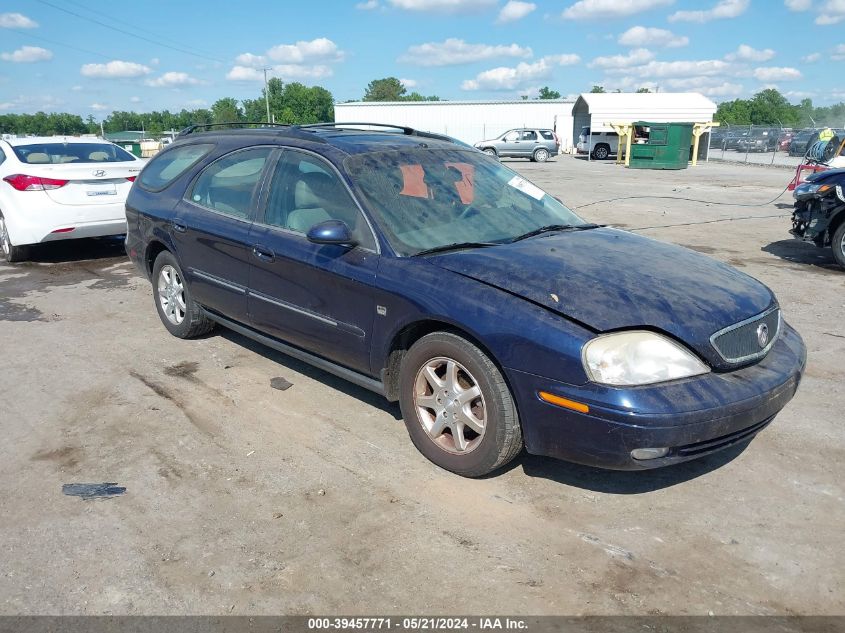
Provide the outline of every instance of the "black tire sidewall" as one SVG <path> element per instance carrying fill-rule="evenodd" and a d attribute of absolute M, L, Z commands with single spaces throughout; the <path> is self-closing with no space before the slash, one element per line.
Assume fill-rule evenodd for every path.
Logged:
<path fill-rule="evenodd" d="M 600 145 L 594 149 L 594 157 L 598 160 L 605 160 L 609 155 L 609 151 L 604 145 Z M 604 154 L 600 156 L 600 152 Z"/>
<path fill-rule="evenodd" d="M 845 219 L 834 232 L 831 242 L 831 246 L 834 258 L 840 267 L 845 268 L 845 252 L 842 251 L 842 244 L 843 236 L 845 236 Z"/>
<path fill-rule="evenodd" d="M 544 150 L 536 150 L 533 156 L 535 162 L 545 162 L 550 158 L 550 153 L 548 150 Z M 541 156 L 545 154 L 545 158 L 538 158 L 538 156 Z"/>
<path fill-rule="evenodd" d="M 502 394 L 496 386 L 496 377 L 504 384 L 501 374 L 483 352 L 463 338 L 447 333 L 435 333 L 422 338 L 411 348 L 402 361 L 400 380 L 400 406 L 409 435 L 416 448 L 433 463 L 451 472 L 470 477 L 485 475 L 496 468 L 505 440 L 506 430 L 504 426 L 507 407 L 513 407 L 515 420 L 515 408 L 510 393 Z M 466 368 L 475 379 L 483 394 L 487 417 L 485 433 L 479 446 L 465 455 L 451 454 L 438 447 L 428 436 L 418 418 L 413 401 L 414 383 L 419 368 L 428 361 L 441 356 L 452 358 Z M 491 377 L 489 367 L 485 365 L 484 358 L 498 375 Z"/>
<path fill-rule="evenodd" d="M 157 257 L 153 266 L 152 282 L 153 298 L 157 312 L 165 328 L 173 335 L 180 338 L 187 338 L 191 335 L 191 331 L 199 308 L 194 302 L 184 274 L 174 255 L 168 251 L 162 251 Z M 171 322 L 163 312 L 158 292 L 158 282 L 161 269 L 166 265 L 170 265 L 175 269 L 182 280 L 186 307 L 186 315 L 182 322 L 178 325 Z"/>

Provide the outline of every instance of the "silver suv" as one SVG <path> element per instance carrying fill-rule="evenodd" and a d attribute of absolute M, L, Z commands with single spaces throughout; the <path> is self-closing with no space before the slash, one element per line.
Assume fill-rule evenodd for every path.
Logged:
<path fill-rule="evenodd" d="M 513 157 L 528 158 L 533 161 L 544 162 L 551 156 L 558 154 L 561 145 L 557 136 L 551 129 L 531 128 L 518 128 L 507 131 L 497 138 L 478 142 L 473 146 L 489 154 L 500 157 Z"/>

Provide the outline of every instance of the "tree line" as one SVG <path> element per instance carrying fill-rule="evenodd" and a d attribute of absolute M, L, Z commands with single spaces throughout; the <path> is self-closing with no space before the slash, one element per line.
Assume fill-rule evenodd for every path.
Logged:
<path fill-rule="evenodd" d="M 268 119 L 268 102 L 270 120 L 277 123 L 300 124 L 334 121 L 334 99 L 330 91 L 320 86 L 309 87 L 297 82 L 285 83 L 273 77 L 257 98 L 240 100 L 230 97 L 220 98 L 208 108 L 184 109 L 177 112 L 166 110 L 141 113 L 132 111 L 114 111 L 99 122 L 91 114 L 85 119 L 78 115 L 66 113 L 0 114 L 0 133 L 24 135 L 68 135 L 110 133 L 130 130 L 143 131 L 154 138 L 169 130 L 179 130 L 193 124 L 237 122 L 262 122 Z M 845 126 L 845 103 L 821 107 L 814 106 L 811 99 L 805 98 L 798 104 L 792 104 L 777 89 L 766 89 L 747 99 L 737 99 L 719 104 L 714 120 L 726 125 L 753 125 L 786 127 Z M 368 101 L 440 101 L 437 95 L 424 96 L 416 91 L 409 93 L 400 80 L 393 76 L 370 81 L 361 99 Z M 539 91 L 536 99 L 561 99 L 561 93 L 545 85 Z M 602 86 L 593 86 L 591 92 L 606 92 Z M 646 87 L 636 92 L 649 92 Z"/>

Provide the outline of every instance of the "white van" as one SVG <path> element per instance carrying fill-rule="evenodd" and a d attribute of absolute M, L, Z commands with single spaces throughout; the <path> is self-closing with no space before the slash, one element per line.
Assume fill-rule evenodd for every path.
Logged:
<path fill-rule="evenodd" d="M 590 126 L 584 126 L 580 133 L 576 147 L 578 154 L 585 154 L 591 151 L 591 158 L 599 160 L 607 159 L 611 154 L 616 155 L 618 150 L 618 134 L 613 131 L 603 131 L 591 132 Z"/>

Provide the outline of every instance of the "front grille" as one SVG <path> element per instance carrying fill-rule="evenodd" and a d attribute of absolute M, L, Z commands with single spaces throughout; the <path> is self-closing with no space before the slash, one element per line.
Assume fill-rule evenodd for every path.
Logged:
<path fill-rule="evenodd" d="M 714 334 L 711 338 L 712 345 L 725 361 L 733 364 L 747 362 L 764 356 L 771 348 L 780 333 L 781 317 L 779 308 L 775 307 L 762 314 L 724 329 Z M 767 342 L 761 346 L 760 331 L 763 325 L 767 332 Z"/>
<path fill-rule="evenodd" d="M 673 450 L 674 454 L 686 457 L 697 455 L 722 449 L 743 441 L 752 437 L 762 430 L 776 417 L 774 415 L 762 421 L 744 429 L 716 438 L 683 446 L 677 447 Z"/>

